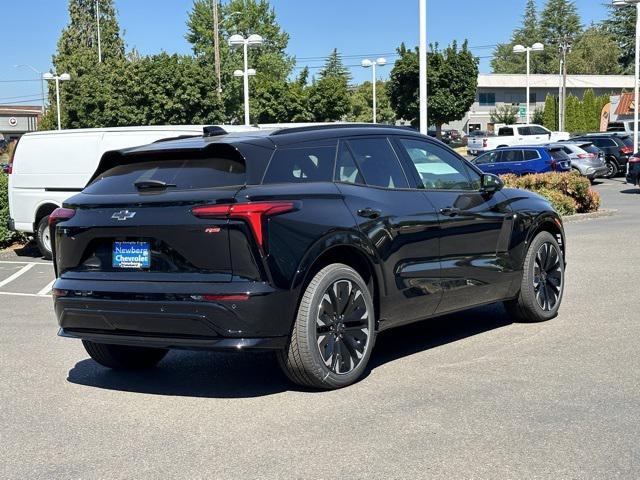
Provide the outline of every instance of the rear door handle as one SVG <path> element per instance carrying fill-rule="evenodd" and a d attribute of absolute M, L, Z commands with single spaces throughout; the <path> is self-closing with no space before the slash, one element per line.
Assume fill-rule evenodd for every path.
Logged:
<path fill-rule="evenodd" d="M 451 207 L 447 207 L 440 209 L 440 213 L 445 216 L 453 217 L 456 216 L 461 213 L 461 210 L 457 208 Z"/>
<path fill-rule="evenodd" d="M 382 213 L 381 210 L 372 208 L 370 207 L 365 207 L 367 208 L 359 209 L 357 212 L 358 216 L 366 218 L 374 219 L 380 217 Z"/>

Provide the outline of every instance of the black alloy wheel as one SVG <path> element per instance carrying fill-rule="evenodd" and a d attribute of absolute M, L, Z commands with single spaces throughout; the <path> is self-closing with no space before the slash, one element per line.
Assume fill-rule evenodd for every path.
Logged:
<path fill-rule="evenodd" d="M 563 284 L 563 271 L 561 267 L 561 255 L 556 244 L 545 242 L 539 248 L 536 255 L 534 269 L 534 277 L 533 282 L 536 300 L 541 308 L 546 312 L 554 310 L 560 299 Z"/>
<path fill-rule="evenodd" d="M 363 358 L 369 339 L 369 315 L 362 290 L 349 279 L 341 279 L 331 284 L 325 291 L 320 304 L 316 321 L 316 340 L 321 357 L 327 367 L 333 372 L 340 375 L 353 371 Z"/>

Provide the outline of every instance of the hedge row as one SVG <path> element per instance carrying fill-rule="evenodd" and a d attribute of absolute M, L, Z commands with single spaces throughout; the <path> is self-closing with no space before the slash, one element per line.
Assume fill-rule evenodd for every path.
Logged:
<path fill-rule="evenodd" d="M 3 248 L 11 244 L 20 237 L 13 231 L 7 229 L 7 221 L 9 217 L 8 190 L 8 177 L 5 173 L 0 173 L 0 248 Z"/>
<path fill-rule="evenodd" d="M 506 186 L 512 188 L 519 188 L 533 191 L 547 198 L 561 216 L 579 213 L 585 213 L 597 211 L 601 203 L 600 195 L 592 189 L 589 181 L 575 172 L 570 173 L 549 173 L 529 175 L 519 177 L 511 174 L 503 175 L 502 178 Z"/>

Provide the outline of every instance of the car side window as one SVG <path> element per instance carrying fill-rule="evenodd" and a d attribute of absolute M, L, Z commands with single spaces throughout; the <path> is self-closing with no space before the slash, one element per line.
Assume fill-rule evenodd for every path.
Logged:
<path fill-rule="evenodd" d="M 296 146 L 276 150 L 271 159 L 263 180 L 263 184 L 282 183 L 327 182 L 332 181 L 336 146 L 296 145 Z"/>
<path fill-rule="evenodd" d="M 523 136 L 528 136 L 533 135 L 533 132 L 532 132 L 530 127 L 518 127 L 519 134 Z"/>
<path fill-rule="evenodd" d="M 356 163 L 367 185 L 376 186 L 387 188 L 410 188 L 407 179 L 396 155 L 390 144 L 388 139 L 384 137 L 376 137 L 374 138 L 358 138 L 348 140 L 348 144 L 355 157 Z"/>
<path fill-rule="evenodd" d="M 363 184 L 365 183 L 361 173 L 355 162 L 355 160 L 349 149 L 345 143 L 341 142 L 339 147 L 335 172 L 335 181 L 339 182 L 357 184 Z"/>
<path fill-rule="evenodd" d="M 532 126 L 530 127 L 529 127 L 533 135 L 548 135 L 549 133 L 547 130 L 539 126 Z"/>
<path fill-rule="evenodd" d="M 473 190 L 476 183 L 480 181 L 480 176 L 472 169 L 467 170 L 465 163 L 451 152 L 440 146 L 426 141 L 416 139 L 400 138 L 400 143 L 413 163 L 422 181 L 424 188 L 438 190 Z M 468 177 L 468 171 L 473 173 L 473 178 Z"/>
<path fill-rule="evenodd" d="M 499 162 L 499 158 L 502 152 L 499 151 L 492 151 L 479 156 L 472 162 L 477 165 L 486 164 L 491 164 Z"/>
<path fill-rule="evenodd" d="M 519 162 L 523 161 L 523 150 L 503 150 L 500 160 L 501 163 L 512 162 Z"/>
<path fill-rule="evenodd" d="M 524 157 L 524 161 L 527 161 L 536 160 L 540 158 L 540 156 L 537 151 L 533 150 L 525 150 L 523 151 Z"/>

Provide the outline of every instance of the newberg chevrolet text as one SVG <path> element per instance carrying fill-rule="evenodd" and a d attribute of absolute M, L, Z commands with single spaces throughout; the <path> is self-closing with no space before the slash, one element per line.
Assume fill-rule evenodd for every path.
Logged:
<path fill-rule="evenodd" d="M 269 349 L 276 352 L 284 372 L 294 382 L 309 387 L 330 389 L 350 385 L 364 373 L 379 331 L 416 321 L 493 302 L 503 302 L 514 319 L 540 322 L 556 316 L 563 295 L 565 242 L 561 219 L 545 199 L 528 191 L 505 189 L 499 177 L 483 173 L 439 141 L 404 128 L 357 125 L 332 125 L 229 134 L 218 127 L 206 127 L 204 135 L 106 153 L 86 188 L 50 215 L 56 273 L 54 300 L 61 336 L 81 339 L 90 357 L 105 366 L 117 369 L 152 367 L 171 349 Z"/>

